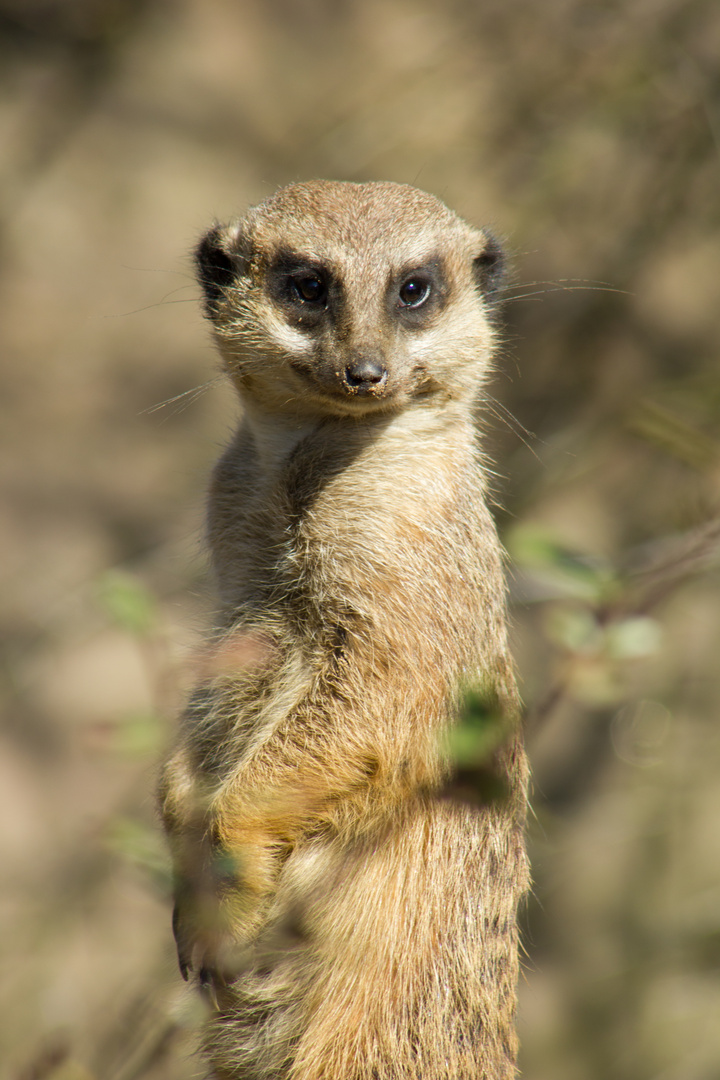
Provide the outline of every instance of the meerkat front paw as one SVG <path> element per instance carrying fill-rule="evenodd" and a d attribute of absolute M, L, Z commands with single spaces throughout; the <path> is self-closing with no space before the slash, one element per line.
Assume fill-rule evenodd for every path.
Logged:
<path fill-rule="evenodd" d="M 271 891 L 277 855 L 271 845 L 249 844 L 230 850 L 217 842 L 205 841 L 192 860 L 184 859 L 184 868 L 176 870 L 173 927 L 180 970 L 185 981 L 194 973 L 203 989 L 215 1000 L 218 992 L 236 980 L 246 966 L 248 944 L 260 922 Z"/>
<path fill-rule="evenodd" d="M 230 972 L 229 958 L 236 945 L 236 929 L 230 920 L 225 897 L 230 890 L 240 888 L 237 879 L 223 871 L 221 860 L 205 858 L 202 866 L 189 875 L 187 871 L 176 874 L 172 923 L 181 975 L 187 981 L 194 972 L 202 985 L 227 982 Z"/>

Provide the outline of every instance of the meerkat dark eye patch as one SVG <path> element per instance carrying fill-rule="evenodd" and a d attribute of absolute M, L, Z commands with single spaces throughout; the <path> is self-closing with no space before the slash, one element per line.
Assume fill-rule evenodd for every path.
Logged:
<path fill-rule="evenodd" d="M 291 252 L 284 251 L 277 254 L 267 271 L 266 286 L 271 297 L 285 312 L 290 320 L 300 326 L 311 328 L 324 318 L 333 288 L 333 278 L 329 268 L 319 262 Z"/>
<path fill-rule="evenodd" d="M 441 258 L 432 258 L 422 265 L 406 267 L 402 272 L 394 277 L 389 288 L 389 304 L 396 317 L 409 326 L 421 326 L 444 306 L 447 299 L 449 290 L 443 264 Z"/>
<path fill-rule="evenodd" d="M 203 292 L 205 314 L 212 318 L 216 312 L 218 304 L 225 292 L 232 284 L 239 272 L 239 264 L 220 247 L 223 230 L 221 226 L 215 226 L 202 239 L 195 252 L 195 262 L 198 280 Z"/>

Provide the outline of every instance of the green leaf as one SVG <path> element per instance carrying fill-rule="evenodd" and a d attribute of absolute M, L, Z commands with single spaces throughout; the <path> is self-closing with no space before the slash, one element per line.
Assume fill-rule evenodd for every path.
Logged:
<path fill-rule="evenodd" d="M 465 691 L 457 724 L 448 731 L 446 738 L 446 751 L 451 761 L 458 766 L 473 766 L 489 760 L 493 752 L 502 742 L 508 731 L 507 722 L 495 693 L 473 687 Z"/>
<path fill-rule="evenodd" d="M 156 613 L 154 600 L 150 593 L 138 579 L 128 573 L 112 570 L 105 573 L 97 582 L 97 595 L 101 606 L 107 615 L 124 630 L 136 636 L 145 636 L 151 632 L 156 622 Z"/>
<path fill-rule="evenodd" d="M 617 588 L 616 577 L 611 567 L 598 558 L 572 550 L 542 527 L 526 524 L 513 530 L 508 539 L 508 549 L 513 560 L 535 578 L 549 586 L 558 595 L 594 603 L 607 599 Z"/>
<path fill-rule="evenodd" d="M 142 711 L 129 714 L 118 723 L 115 729 L 113 737 L 113 747 L 118 753 L 134 759 L 155 758 L 163 747 L 164 731 L 162 720 L 156 713 Z"/>
<path fill-rule="evenodd" d="M 151 877 L 156 885 L 165 893 L 170 893 L 172 877 L 169 857 L 158 829 L 132 818 L 118 816 L 112 820 L 108 829 L 107 840 L 109 847 L 128 861 L 141 869 Z"/>
<path fill-rule="evenodd" d="M 660 645 L 662 635 L 661 628 L 657 621 L 652 618 L 641 616 L 626 619 L 609 626 L 606 632 L 608 654 L 614 659 L 630 659 L 639 658 L 651 655 L 657 651 Z"/>

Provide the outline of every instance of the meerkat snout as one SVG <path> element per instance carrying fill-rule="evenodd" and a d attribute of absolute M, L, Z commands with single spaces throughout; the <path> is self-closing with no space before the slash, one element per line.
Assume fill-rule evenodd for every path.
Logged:
<path fill-rule="evenodd" d="M 381 361 L 372 357 L 360 355 L 346 366 L 343 375 L 343 380 L 349 392 L 357 394 L 381 394 L 387 384 L 388 378 L 388 370 Z"/>

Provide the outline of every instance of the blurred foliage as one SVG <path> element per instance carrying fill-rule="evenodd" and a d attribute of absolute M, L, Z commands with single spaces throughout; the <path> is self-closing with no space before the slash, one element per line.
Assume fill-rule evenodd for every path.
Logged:
<path fill-rule="evenodd" d="M 154 601 L 149 591 L 134 577 L 111 569 L 102 576 L 97 584 L 98 598 L 104 610 L 121 628 L 131 634 L 139 636 L 147 635 L 154 627 L 156 620 Z"/>
<path fill-rule="evenodd" d="M 171 894 L 171 873 L 170 862 L 166 844 L 158 829 L 148 827 L 145 823 L 129 818 L 116 817 L 110 823 L 108 833 L 108 842 L 111 848 L 142 871 L 165 898 L 169 898 Z"/>
<path fill-rule="evenodd" d="M 536 1080 L 714 1080 L 720 1072 L 719 702 L 720 698 L 720 385 L 717 356 L 720 315 L 720 9 L 715 0 L 545 0 L 448 0 L 83 0 L 0 0 L 0 242 L 2 573 L 0 783 L 4 883 L 0 989 L 0 1074 L 16 1080 L 189 1080 L 201 1068 L 191 1057 L 193 1015 L 180 1004 L 153 803 L 153 769 L 191 671 L 196 629 L 211 619 L 200 540 L 204 480 L 233 423 L 232 394 L 218 381 L 186 253 L 211 218 L 225 219 L 291 179 L 315 176 L 406 181 L 433 191 L 469 219 L 506 237 L 515 268 L 506 288 L 504 345 L 485 408 L 498 519 L 509 554 L 513 636 L 526 706 L 534 785 L 530 836 L 535 886 L 525 917 L 526 970 L 519 1011 L 524 1075 Z M 451 750 L 470 775 L 495 737 L 494 709 L 472 698 Z"/>
<path fill-rule="evenodd" d="M 506 723 L 495 697 L 477 688 L 471 687 L 464 692 L 459 722 L 456 727 L 447 733 L 448 757 L 459 766 L 471 766 L 481 764 L 491 758 L 494 752 L 503 742 L 506 737 Z"/>
<path fill-rule="evenodd" d="M 112 742 L 114 752 L 132 758 L 147 759 L 160 754 L 165 740 L 165 721 L 158 714 L 150 712 L 138 712 L 122 717 L 117 725 Z"/>
<path fill-rule="evenodd" d="M 446 734 L 444 751 L 451 766 L 451 774 L 443 790 L 445 796 L 475 806 L 481 806 L 506 800 L 508 793 L 507 779 L 496 757 L 508 738 L 508 722 L 495 693 L 480 685 L 471 685 L 462 690 L 458 723 Z"/>

